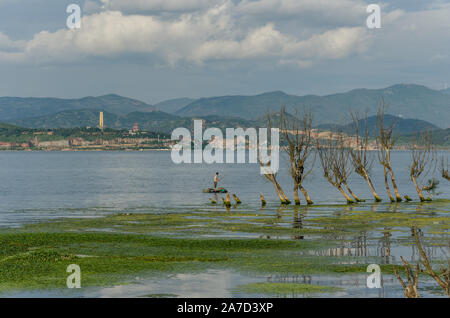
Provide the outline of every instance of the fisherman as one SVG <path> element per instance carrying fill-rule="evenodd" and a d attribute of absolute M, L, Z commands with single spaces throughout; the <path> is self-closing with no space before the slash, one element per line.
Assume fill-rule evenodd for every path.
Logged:
<path fill-rule="evenodd" d="M 221 180 L 219 177 L 219 172 L 216 172 L 216 175 L 214 177 L 214 190 L 217 191 L 217 188 L 218 182 L 222 181 Z"/>

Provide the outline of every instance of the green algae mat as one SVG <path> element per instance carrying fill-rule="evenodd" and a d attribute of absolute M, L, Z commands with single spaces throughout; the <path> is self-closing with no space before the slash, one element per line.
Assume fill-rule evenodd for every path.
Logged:
<path fill-rule="evenodd" d="M 261 282 L 236 285 L 231 291 L 240 295 L 292 297 L 325 293 L 329 295 L 345 290 L 347 286 L 333 286 L 334 278 L 365 274 L 368 264 L 380 264 L 384 276 L 392 275 L 394 266 L 414 247 L 411 232 L 412 225 L 418 227 L 423 235 L 422 239 L 427 248 L 438 250 L 449 247 L 450 203 L 447 199 L 428 203 L 364 204 L 352 206 L 327 205 L 304 207 L 289 207 L 267 206 L 262 209 L 244 205 L 229 209 L 207 206 L 177 212 L 173 210 L 124 213 L 95 218 L 61 219 L 25 225 L 21 228 L 0 230 L 0 295 L 22 290 L 66 289 L 67 265 L 78 264 L 82 271 L 82 286 L 87 288 L 103 287 L 129 284 L 136 275 L 152 278 L 159 278 L 182 273 L 201 273 L 207 270 L 225 270 L 260 278 Z M 309 284 L 290 282 L 266 281 L 274 275 L 314 275 L 318 277 L 331 277 L 330 284 Z M 438 266 L 446 261 L 445 254 L 433 253 L 432 263 Z"/>

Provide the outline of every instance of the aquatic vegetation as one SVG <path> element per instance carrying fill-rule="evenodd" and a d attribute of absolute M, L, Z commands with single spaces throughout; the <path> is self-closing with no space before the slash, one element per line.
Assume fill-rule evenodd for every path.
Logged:
<path fill-rule="evenodd" d="M 390 247 L 411 247 L 414 243 L 410 229 L 410 225 L 416 225 L 429 234 L 423 242 L 429 248 L 444 245 L 449 231 L 449 200 L 437 200 L 431 203 L 363 204 L 357 206 L 335 205 L 290 206 L 257 208 L 244 204 L 232 208 L 228 211 L 225 207 L 208 205 L 203 208 L 193 207 L 177 213 L 169 209 L 164 213 L 123 213 L 94 218 L 61 219 L 26 225 L 20 228 L 0 230 L 0 292 L 28 289 L 65 288 L 68 264 L 77 264 L 82 268 L 82 286 L 110 286 L 132 282 L 134 276 L 159 277 L 176 273 L 199 273 L 209 269 L 228 270 L 252 277 L 262 275 L 315 275 L 337 277 L 344 275 L 365 275 L 368 264 L 380 264 L 384 275 L 393 275 L 395 262 L 390 256 Z M 442 264 L 442 258 L 436 257 L 429 261 L 435 264 Z"/>
<path fill-rule="evenodd" d="M 98 286 L 124 282 L 127 276 L 142 272 L 179 272 L 205 270 L 207 263 L 223 266 L 227 265 L 230 259 L 238 257 L 242 260 L 249 258 L 261 251 L 269 251 L 274 250 L 279 252 L 290 249 L 295 250 L 311 247 L 310 243 L 302 243 L 287 241 L 280 242 L 268 240 L 207 240 L 158 238 L 145 235 L 108 234 L 90 233 L 26 233 L 10 234 L 0 234 L 0 290 L 5 290 L 21 288 L 65 288 L 66 267 L 74 262 L 82 268 L 84 286 L 94 285 Z"/>

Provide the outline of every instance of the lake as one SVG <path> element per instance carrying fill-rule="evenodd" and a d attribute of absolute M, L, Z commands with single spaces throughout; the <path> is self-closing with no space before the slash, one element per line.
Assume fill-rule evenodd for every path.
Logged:
<path fill-rule="evenodd" d="M 169 152 L 0 152 L 1 167 L 0 176 L 0 227 L 4 229 L 16 228 L 35 223 L 63 218 L 84 218 L 88 220 L 116 215 L 122 213 L 161 215 L 179 213 L 189 221 L 198 218 L 200 223 L 209 218 L 207 213 L 227 213 L 224 207 L 210 205 L 209 200 L 213 195 L 202 193 L 202 189 L 212 187 L 214 174 L 219 171 L 223 179 L 220 185 L 239 196 L 243 204 L 227 212 L 239 214 L 229 222 L 237 222 L 235 230 L 229 230 L 226 223 L 210 231 L 176 232 L 168 225 L 161 233 L 167 236 L 217 238 L 245 238 L 296 239 L 288 232 L 284 234 L 283 229 L 295 227 L 313 230 L 321 226 L 319 218 L 339 218 L 340 214 L 368 213 L 368 220 L 373 216 L 372 212 L 410 213 L 412 217 L 444 217 L 444 221 L 438 220 L 445 230 L 444 234 L 431 232 L 436 241 L 448 240 L 448 214 L 450 207 L 445 201 L 436 205 L 416 203 L 388 204 L 384 188 L 382 169 L 375 160 L 372 172 L 374 185 L 385 203 L 374 205 L 365 181 L 354 173 L 350 178 L 350 187 L 361 197 L 369 202 L 348 207 L 339 193 L 322 176 L 319 160 L 304 185 L 316 205 L 298 210 L 294 206 L 281 208 L 272 185 L 262 176 L 258 165 L 246 164 L 228 165 L 187 164 L 177 165 L 172 163 Z M 203 273 L 179 273 L 169 278 L 142 277 L 138 284 L 112 286 L 103 288 L 93 288 L 74 292 L 66 290 L 62 294 L 69 297 L 78 296 L 139 296 L 157 290 L 159 294 L 164 294 L 188 297 L 201 296 L 232 297 L 248 296 L 253 294 L 235 290 L 236 286 L 246 283 L 265 281 L 274 275 L 261 274 L 253 275 L 229 268 L 209 268 Z M 355 257 L 381 264 L 398 263 L 400 255 L 414 261 L 418 256 L 405 240 L 409 230 L 401 224 L 396 232 L 390 225 L 389 230 L 392 241 L 386 258 L 385 232 L 376 227 L 364 230 L 365 247 L 361 248 L 361 230 L 349 228 L 347 234 L 339 236 L 343 241 L 342 249 L 315 248 L 305 253 L 324 260 L 330 257 Z M 327 295 L 335 297 L 379 297 L 387 296 L 402 297 L 402 292 L 394 276 L 386 278 L 384 291 L 366 289 L 364 272 L 358 275 L 312 275 L 313 283 L 345 287 L 342 291 Z M 407 194 L 417 202 L 417 196 L 408 174 L 410 155 L 407 151 L 395 151 L 393 155 L 393 166 L 401 194 Z M 275 226 L 281 230 L 277 235 L 267 235 L 265 230 L 257 231 L 251 228 L 239 230 L 243 223 L 258 224 L 258 219 L 248 221 L 256 212 L 264 223 L 268 217 L 276 219 Z M 282 159 L 280 165 L 279 181 L 287 195 L 292 199 L 292 182 L 287 171 L 287 161 Z M 58 296 L 58 291 L 19 291 L 9 294 L 15 296 Z M 436 173 L 440 180 L 437 198 L 450 199 L 450 185 Z M 316 242 L 325 239 L 330 240 L 330 234 L 322 236 L 315 233 L 302 235 L 301 240 Z M 263 192 L 269 204 L 263 211 L 260 207 L 259 192 Z M 429 247 L 434 258 L 442 259 L 443 255 L 438 248 Z M 435 292 L 426 290 L 423 295 L 433 296 Z M 296 213 L 300 213 L 301 227 L 298 223 Z M 424 279 L 423 284 L 431 285 L 432 281 Z M 214 284 L 216 276 L 220 276 L 219 284 Z M 194 223 L 189 225 L 194 228 L 200 224 Z M 218 223 L 224 220 L 215 218 Z M 109 230 L 94 228 L 99 231 Z"/>
<path fill-rule="evenodd" d="M 57 217 L 92 216 L 139 208 L 144 212 L 149 212 L 153 209 L 159 210 L 166 207 L 177 208 L 201 206 L 209 202 L 207 194 L 202 193 L 202 189 L 212 187 L 214 174 L 219 171 L 223 179 L 220 185 L 239 196 L 243 202 L 250 204 L 259 204 L 259 193 L 262 191 L 268 201 L 278 202 L 273 186 L 261 176 L 259 166 L 254 164 L 222 164 L 218 165 L 196 164 L 173 164 L 170 157 L 170 152 L 0 152 L 0 161 L 3 167 L 0 171 L 0 219 L 0 226 L 16 226 L 22 223 Z M 322 176 L 320 164 L 317 160 L 313 172 L 304 183 L 315 204 L 345 203 L 339 192 L 332 187 Z M 408 169 L 410 154 L 406 152 L 393 152 L 393 166 L 401 193 L 417 199 L 417 195 L 409 178 Z M 361 197 L 371 199 L 371 195 L 364 180 L 355 174 L 351 175 L 350 187 Z M 292 199 L 292 182 L 287 171 L 287 162 L 281 158 L 279 180 L 288 196 Z M 372 170 L 374 184 L 379 194 L 386 200 L 382 168 L 375 162 Z M 450 187 L 442 179 L 438 192 L 443 192 L 439 197 L 450 198 Z"/>

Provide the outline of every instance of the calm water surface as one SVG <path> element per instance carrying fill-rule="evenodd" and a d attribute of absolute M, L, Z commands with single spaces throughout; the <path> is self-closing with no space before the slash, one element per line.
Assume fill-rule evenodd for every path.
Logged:
<path fill-rule="evenodd" d="M 250 164 L 221 165 L 173 164 L 170 157 L 170 152 L 0 152 L 0 161 L 3 167 L 0 172 L 0 226 L 17 226 L 25 222 L 32 222 L 55 217 L 88 217 L 132 209 L 147 213 L 152 211 L 161 212 L 167 207 L 176 208 L 202 206 L 208 202 L 209 195 L 202 193 L 202 188 L 212 187 L 212 180 L 216 171 L 221 173 L 223 180 L 220 185 L 237 194 L 245 203 L 259 205 L 259 193 L 263 192 L 267 200 L 278 202 L 272 186 L 260 174 L 259 166 Z M 320 164 L 316 162 L 315 169 L 305 182 L 305 186 L 316 204 L 344 203 L 341 196 L 322 176 Z M 393 164 L 401 193 L 417 197 L 408 175 L 408 168 L 410 156 L 409 152 L 394 152 L 393 157 Z M 353 173 L 350 184 L 354 191 L 361 197 L 370 199 L 371 196 L 363 179 Z M 282 160 L 280 170 L 279 180 L 288 196 L 292 198 L 292 182 L 287 173 L 287 162 Z M 373 169 L 373 180 L 380 195 L 385 196 L 384 186 L 381 167 L 375 163 Z M 439 197 L 450 198 L 450 186 L 445 181 L 441 181 Z"/>

